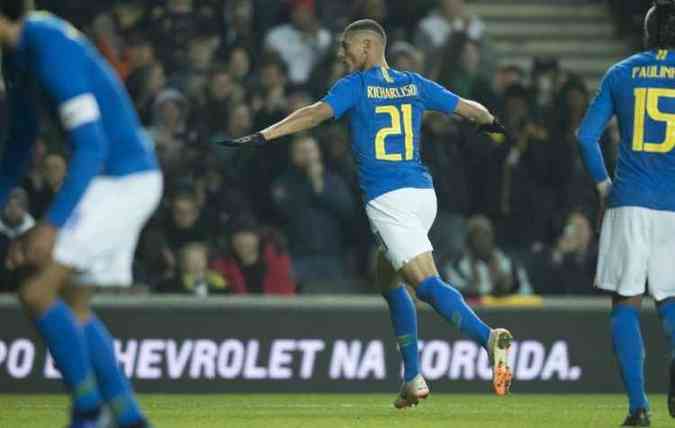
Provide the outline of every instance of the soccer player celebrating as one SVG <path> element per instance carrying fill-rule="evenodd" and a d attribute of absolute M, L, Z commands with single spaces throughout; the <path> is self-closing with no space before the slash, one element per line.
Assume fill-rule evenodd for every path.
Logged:
<path fill-rule="evenodd" d="M 130 285 L 134 249 L 141 229 L 161 199 L 162 179 L 151 144 L 146 138 L 128 96 L 111 69 L 82 35 L 68 23 L 46 13 L 30 13 L 24 0 L 0 0 L 0 43 L 3 53 L 2 63 L 10 111 L 9 133 L 0 164 L 0 206 L 5 204 L 11 191 L 30 164 L 31 149 L 38 132 L 38 95 L 43 95 L 49 109 L 58 119 L 73 150 L 67 175 L 44 219 L 36 226 L 11 244 L 8 259 L 10 267 L 28 266 L 32 274 L 22 283 L 19 293 L 22 302 L 49 350 L 72 398 L 72 428 L 99 428 L 102 422 L 101 406 L 105 400 L 112 408 L 119 428 L 139 428 L 148 426 L 138 406 L 128 381 L 120 371 L 109 333 L 89 308 L 91 286 Z"/>
<path fill-rule="evenodd" d="M 314 127 L 326 119 L 349 115 L 353 142 L 353 152 L 359 167 L 359 178 L 371 227 L 380 244 L 377 284 L 388 304 L 404 367 L 404 380 L 399 396 L 394 403 L 397 408 L 413 406 L 429 395 L 429 389 L 419 372 L 416 311 L 412 300 L 400 281 L 400 277 L 414 288 L 419 299 L 430 304 L 441 316 L 488 351 L 494 372 L 493 382 L 497 395 L 508 394 L 512 376 L 506 357 L 513 337 L 506 329 L 491 329 L 467 306 L 459 292 L 441 279 L 434 262 L 428 234 L 436 215 L 437 202 L 431 178 L 419 159 L 420 131 L 424 111 L 433 110 L 449 114 L 456 113 L 477 125 L 479 130 L 486 132 L 504 132 L 503 128 L 482 105 L 459 97 L 441 86 L 414 73 L 402 72 L 389 68 L 385 56 L 387 37 L 385 31 L 376 21 L 365 19 L 350 24 L 344 31 L 339 54 L 351 73 L 338 81 L 321 101 L 293 112 L 285 119 L 255 134 L 234 140 L 220 141 L 226 146 L 265 145 L 268 141 Z"/>
<path fill-rule="evenodd" d="M 610 68 L 603 80 L 598 94 L 592 103 L 578 132 L 580 148 L 586 165 L 595 182 L 602 202 L 607 201 L 607 209 L 602 224 L 599 255 L 595 286 L 614 293 L 611 326 L 613 345 L 629 400 L 629 414 L 623 426 L 649 426 L 649 404 L 645 392 L 643 368 L 645 355 L 639 320 L 640 302 L 648 281 L 650 293 L 656 301 L 663 327 L 675 357 L 675 224 L 675 111 L 675 50 L 675 18 L 675 0 L 657 0 L 645 18 L 645 41 L 647 51 L 632 56 Z M 608 122 L 615 114 L 618 119 L 621 136 L 621 144 L 614 182 L 609 178 L 597 143 Z M 670 414 L 675 418 L 675 360 L 671 360 L 668 402 Z"/>

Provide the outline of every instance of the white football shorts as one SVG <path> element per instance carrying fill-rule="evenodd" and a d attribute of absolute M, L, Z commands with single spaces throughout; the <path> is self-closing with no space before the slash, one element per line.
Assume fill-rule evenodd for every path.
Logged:
<path fill-rule="evenodd" d="M 94 178 L 65 225 L 61 228 L 57 236 L 53 256 L 56 262 L 75 269 L 77 273 L 75 281 L 76 285 L 109 286 L 130 286 L 132 282 L 132 265 L 135 249 L 142 229 L 157 207 L 161 198 L 163 185 L 161 172 L 149 171 L 119 177 L 101 176 Z"/>
<path fill-rule="evenodd" d="M 427 234 L 434 222 L 437 212 L 437 201 L 434 189 L 402 188 L 384 194 L 368 202 L 366 206 L 366 212 L 371 228 L 386 256 L 397 271 L 416 256 L 434 250 Z"/>
<path fill-rule="evenodd" d="M 630 297 L 643 294 L 647 290 L 658 301 L 675 296 L 675 212 L 654 210 L 640 207 L 619 207 L 608 209 L 603 220 L 600 242 L 598 266 L 595 282 L 596 287 L 605 290 L 615 292 L 624 297 Z"/>

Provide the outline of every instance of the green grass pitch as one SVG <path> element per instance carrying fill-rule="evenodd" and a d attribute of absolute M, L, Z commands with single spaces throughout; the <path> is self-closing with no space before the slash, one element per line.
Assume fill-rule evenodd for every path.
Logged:
<path fill-rule="evenodd" d="M 417 408 L 398 411 L 391 404 L 394 395 L 369 394 L 365 395 L 329 394 L 249 395 L 141 395 L 142 405 L 157 428 L 265 428 L 288 427 L 296 428 L 403 427 L 421 428 L 434 427 L 488 428 L 565 427 L 618 427 L 624 419 L 627 403 L 622 395 L 522 395 L 516 394 L 503 398 L 487 395 L 467 395 L 433 394 Z M 0 428 L 64 428 L 66 423 L 66 398 L 62 396 L 34 396 L 0 395 Z M 674 427 L 675 421 L 667 413 L 664 396 L 651 395 L 653 411 L 652 427 Z"/>

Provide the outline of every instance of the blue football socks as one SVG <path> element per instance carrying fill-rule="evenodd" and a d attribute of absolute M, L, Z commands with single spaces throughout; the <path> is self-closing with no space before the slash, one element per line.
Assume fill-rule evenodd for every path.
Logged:
<path fill-rule="evenodd" d="M 624 385 L 629 397 L 629 404 L 631 413 L 640 408 L 650 408 L 645 392 L 644 375 L 644 368 L 645 350 L 640 328 L 639 313 L 637 309 L 630 305 L 619 304 L 615 306 L 611 313 L 611 326 L 614 351 L 618 360 Z"/>
<path fill-rule="evenodd" d="M 121 370 L 116 358 L 112 339 L 104 324 L 94 316 L 83 325 L 84 333 L 100 390 L 106 402 L 110 403 L 118 424 L 122 427 L 138 423 L 144 419 L 129 382 Z"/>
<path fill-rule="evenodd" d="M 405 287 L 401 286 L 383 293 L 383 296 L 387 302 L 389 307 L 392 324 L 402 358 L 404 367 L 404 381 L 407 382 L 413 379 L 419 373 L 418 364 L 418 351 L 417 328 L 416 309 L 412 300 Z"/>
<path fill-rule="evenodd" d="M 61 300 L 57 300 L 51 307 L 36 320 L 36 325 L 48 348 L 72 396 L 73 406 L 73 412 L 76 416 L 96 414 L 101 407 L 101 397 L 98 390 L 95 375 L 91 365 L 90 359 L 83 333 L 73 313 Z"/>
<path fill-rule="evenodd" d="M 486 348 L 491 330 L 483 321 L 479 319 L 475 313 L 465 302 L 460 292 L 444 282 L 439 276 L 433 276 L 424 280 L 418 287 L 416 291 L 418 297 L 423 301 L 429 304 L 444 318 L 453 325 L 457 327 L 462 333 L 481 345 Z"/>
<path fill-rule="evenodd" d="M 675 361 L 675 299 L 667 302 L 660 305 L 658 310 L 661 320 L 665 335 L 670 340 L 671 359 Z"/>

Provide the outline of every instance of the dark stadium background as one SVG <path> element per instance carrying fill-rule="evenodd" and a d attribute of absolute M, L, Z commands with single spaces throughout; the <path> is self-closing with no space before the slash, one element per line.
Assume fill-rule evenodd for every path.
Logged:
<path fill-rule="evenodd" d="M 276 141 L 266 149 L 227 150 L 208 143 L 218 136 L 242 137 L 321 97 L 346 70 L 335 56 L 340 30 L 354 19 L 368 17 L 379 20 L 389 33 L 389 65 L 425 74 L 462 96 L 485 103 L 511 131 L 512 139 L 483 136 L 459 120 L 429 113 L 421 137 L 423 158 L 434 177 L 440 211 L 431 234 L 440 273 L 459 288 L 487 319 L 506 323 L 520 343 L 515 380 L 528 381 L 522 390 L 536 392 L 621 392 L 621 386 L 609 353 L 608 299 L 592 290 L 597 250 L 598 197 L 581 161 L 574 133 L 606 68 L 641 47 L 641 19 L 651 1 L 536 0 L 450 0 L 222 0 L 112 1 L 45 0 L 37 4 L 71 21 L 90 37 L 124 82 L 159 155 L 167 186 L 161 207 L 143 233 L 134 262 L 135 286 L 129 290 L 106 290 L 98 302 L 123 354 L 134 360 L 128 370 L 143 391 L 280 391 L 287 387 L 272 378 L 247 378 L 246 370 L 264 366 L 278 339 L 295 358 L 291 364 L 293 385 L 308 391 L 394 391 L 398 383 L 395 350 L 384 305 L 372 289 L 375 246 L 362 207 L 346 122 L 326 123 L 311 133 Z M 31 171 L 0 217 L 0 259 L 4 257 L 10 239 L 42 215 L 65 173 L 69 152 L 57 127 L 42 128 Z M 46 355 L 20 313 L 13 296 L 0 296 L 0 370 L 0 390 L 6 392 L 59 391 Z M 454 383 L 435 381 L 440 391 L 487 391 L 487 382 L 476 384 L 481 362 L 476 350 L 465 349 L 475 365 L 457 366 L 457 378 L 452 378 L 458 336 L 443 337 L 447 327 L 424 312 L 421 338 L 435 345 L 428 370 L 445 370 Z M 646 317 L 649 389 L 662 390 L 665 373 L 663 342 L 652 310 Z M 364 368 L 365 383 L 353 382 L 372 342 L 386 345 L 386 380 L 377 367 Z M 303 340 L 323 340 L 324 348 L 311 379 L 302 378 Z M 229 345 L 249 356 L 252 339 L 259 358 L 233 375 L 233 381 L 215 383 L 232 364 Z M 338 377 L 330 377 L 331 356 L 347 345 L 360 365 L 351 367 L 346 359 Z M 615 123 L 602 136 L 602 151 L 611 170 L 619 142 Z M 188 349 L 185 369 L 172 378 L 168 346 Z M 0 262 L 0 292 L 14 292 L 21 273 L 5 271 Z M 4 90 L 0 92 L 0 129 L 6 130 Z M 278 299 L 271 295 L 298 295 L 290 299 Z"/>

